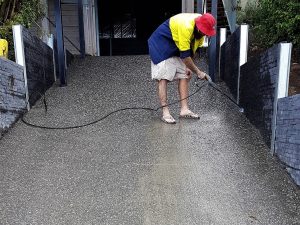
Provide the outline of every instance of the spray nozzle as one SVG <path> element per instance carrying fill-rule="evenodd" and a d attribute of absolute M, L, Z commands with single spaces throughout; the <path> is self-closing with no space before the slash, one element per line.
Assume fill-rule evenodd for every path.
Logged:
<path fill-rule="evenodd" d="M 209 83 L 213 83 L 213 82 L 210 76 L 206 74 L 205 78 L 201 79 L 198 77 L 196 79 L 195 84 L 197 85 L 199 80 L 205 80 L 209 82 Z"/>
<path fill-rule="evenodd" d="M 211 77 L 207 75 L 206 78 L 206 80 L 210 83 L 212 83 L 212 81 Z"/>

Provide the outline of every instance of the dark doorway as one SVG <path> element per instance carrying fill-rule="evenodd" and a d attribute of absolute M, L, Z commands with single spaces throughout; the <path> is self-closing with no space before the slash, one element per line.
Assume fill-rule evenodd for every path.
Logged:
<path fill-rule="evenodd" d="M 99 6 L 99 15 L 100 55 L 120 55 L 143 54 L 148 54 L 147 40 L 153 31 L 163 22 L 170 17 L 181 12 L 181 0 L 153 0 L 149 1 L 133 0 L 99 0 L 98 4 Z"/>

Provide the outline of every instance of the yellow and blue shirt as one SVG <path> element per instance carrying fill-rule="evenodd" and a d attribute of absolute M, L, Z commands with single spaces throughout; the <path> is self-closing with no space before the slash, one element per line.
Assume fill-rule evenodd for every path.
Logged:
<path fill-rule="evenodd" d="M 199 47 L 203 46 L 204 40 L 204 36 L 200 39 L 195 39 L 194 35 L 195 19 L 202 14 L 190 13 L 182 13 L 174 16 L 167 20 L 156 29 L 152 34 L 148 40 L 148 44 L 150 57 L 153 63 L 157 64 L 169 58 L 174 56 L 178 56 L 182 59 L 193 55 Z"/>

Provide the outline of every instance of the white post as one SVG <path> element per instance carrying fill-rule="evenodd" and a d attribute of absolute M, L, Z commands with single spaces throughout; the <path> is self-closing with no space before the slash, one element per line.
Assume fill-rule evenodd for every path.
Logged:
<path fill-rule="evenodd" d="M 220 28 L 220 47 L 224 44 L 226 40 L 226 36 L 227 30 L 226 28 Z"/>
<path fill-rule="evenodd" d="M 240 67 L 246 63 L 247 62 L 248 44 L 248 32 L 249 26 L 245 24 L 242 24 L 240 28 L 240 51 L 239 58 L 240 56 L 239 62 L 238 75 L 238 79 L 237 96 L 237 104 L 239 104 L 240 97 L 239 93 L 240 85 Z"/>
<path fill-rule="evenodd" d="M 249 26 L 244 24 L 245 25 L 241 25 L 241 29 L 240 42 L 240 66 L 241 66 L 247 62 L 248 45 L 248 32 Z"/>
<path fill-rule="evenodd" d="M 14 25 L 13 28 L 14 47 L 15 51 L 15 55 L 16 63 L 22 66 L 23 66 L 24 72 L 24 79 L 26 94 L 27 109 L 29 112 L 30 108 L 29 98 L 28 83 L 26 69 L 25 56 L 24 51 L 23 34 L 22 36 L 23 28 L 21 25 Z"/>
<path fill-rule="evenodd" d="M 48 38 L 46 43 L 47 43 L 48 46 L 52 49 L 54 49 L 54 41 L 53 34 L 50 34 Z"/>
<path fill-rule="evenodd" d="M 182 13 L 194 13 L 194 0 L 182 0 Z"/>
<path fill-rule="evenodd" d="M 98 2 L 99 1 L 95 0 L 94 4 L 95 6 L 94 11 L 95 9 L 95 18 L 96 34 L 96 47 L 97 53 L 96 51 L 96 56 L 100 56 L 100 47 L 99 32 L 99 22 L 98 7 Z"/>
<path fill-rule="evenodd" d="M 89 31 L 90 32 L 85 32 L 84 37 L 85 35 L 85 45 L 86 53 L 87 53 L 93 56 L 97 55 L 97 37 L 96 18 L 95 5 L 95 1 L 93 0 L 84 0 L 83 3 L 83 11 L 84 25 L 84 29 Z"/>
<path fill-rule="evenodd" d="M 288 96 L 289 77 L 290 69 L 291 54 L 292 48 L 292 44 L 290 43 L 281 43 L 280 46 L 280 57 L 279 72 L 278 89 L 277 98 L 283 98 Z"/>
<path fill-rule="evenodd" d="M 225 28 L 220 28 L 220 36 L 219 51 L 219 64 L 218 62 L 219 66 L 219 78 L 221 77 L 221 73 L 220 69 L 221 70 L 220 66 L 221 60 L 221 49 L 222 45 L 226 42 L 226 37 L 227 29 Z"/>
<path fill-rule="evenodd" d="M 56 67 L 55 60 L 54 45 L 54 35 L 52 34 L 50 34 L 47 41 L 47 45 L 53 50 L 53 60 L 54 72 L 53 76 L 54 74 L 54 81 L 55 81 L 57 80 L 56 75 Z"/>
<path fill-rule="evenodd" d="M 203 14 L 207 13 L 207 0 L 204 0 L 204 4 L 203 9 L 204 7 L 203 11 Z"/>
<path fill-rule="evenodd" d="M 278 76 L 278 82 L 275 91 L 273 111 L 272 126 L 271 148 L 271 154 L 273 155 L 275 152 L 275 135 L 277 119 L 277 108 L 278 100 L 279 98 L 283 98 L 288 96 L 288 89 L 289 81 L 290 65 L 292 48 L 292 44 L 290 43 L 280 43 L 279 46 L 278 67 L 279 67 Z"/>
<path fill-rule="evenodd" d="M 47 18 L 45 17 L 49 17 L 48 12 L 48 1 L 46 0 L 42 0 L 42 3 L 44 7 L 45 11 L 45 16 L 42 20 L 42 32 L 43 32 L 42 36 L 42 40 L 46 43 L 48 40 L 48 34 L 50 33 L 49 30 L 50 30 L 49 26 L 49 22 Z"/>

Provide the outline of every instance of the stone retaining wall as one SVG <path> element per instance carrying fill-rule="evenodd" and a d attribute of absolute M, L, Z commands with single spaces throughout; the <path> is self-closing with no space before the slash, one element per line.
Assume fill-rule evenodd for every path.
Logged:
<path fill-rule="evenodd" d="M 279 70 L 279 47 L 280 46 L 276 45 L 263 53 L 254 57 L 250 58 L 247 63 L 242 66 L 240 70 L 240 104 L 244 109 L 245 114 L 252 124 L 254 124 L 260 131 L 266 143 L 271 147 L 272 126 L 272 122 L 274 110 L 274 103 L 276 92 L 275 90 L 278 82 Z"/>
<path fill-rule="evenodd" d="M 1 136 L 5 130 L 11 127 L 12 124 L 16 121 L 20 114 L 24 113 L 27 109 L 26 90 L 24 75 L 23 71 L 23 67 L 11 61 L 4 58 L 0 58 L 0 130 Z"/>
<path fill-rule="evenodd" d="M 292 177 L 299 186 L 300 184 L 300 94 L 289 97 L 278 99 L 278 106 L 276 126 L 275 151 L 276 154 L 279 158 L 282 161 L 286 164 L 292 168 L 287 168 Z"/>

